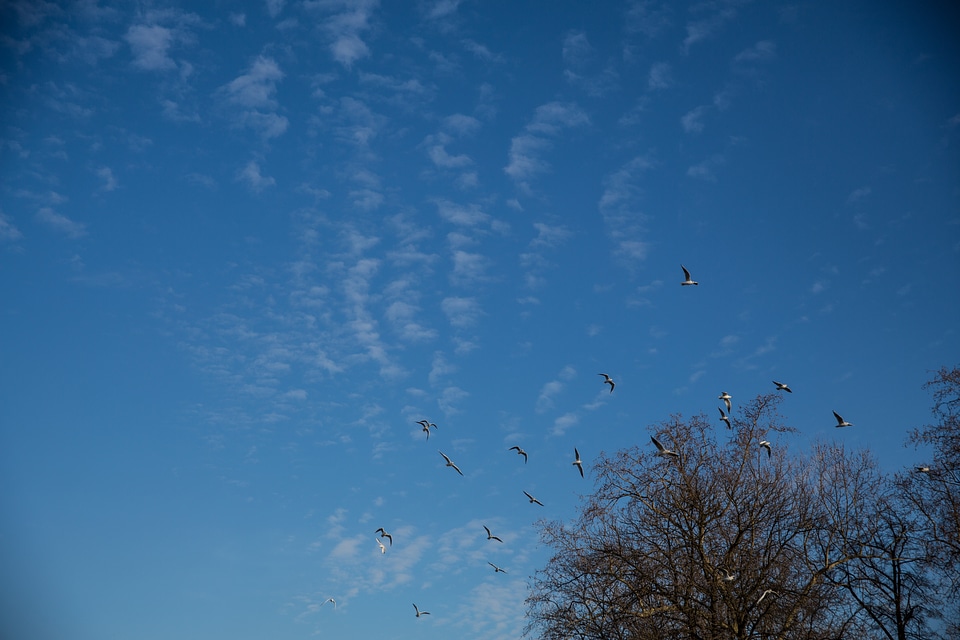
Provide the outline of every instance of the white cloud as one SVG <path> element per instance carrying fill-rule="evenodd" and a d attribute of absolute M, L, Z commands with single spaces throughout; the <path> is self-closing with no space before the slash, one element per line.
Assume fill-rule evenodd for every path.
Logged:
<path fill-rule="evenodd" d="M 21 238 L 22 234 L 4 213 L 0 212 L 0 241 L 14 241 Z"/>
<path fill-rule="evenodd" d="M 482 312 L 479 304 L 475 298 L 453 297 L 447 297 L 441 303 L 441 309 L 446 315 L 451 325 L 455 327 L 462 328 L 468 327 L 474 325 L 478 320 Z"/>
<path fill-rule="evenodd" d="M 322 28 L 329 43 L 329 49 L 335 60 L 348 69 L 357 61 L 370 55 L 370 49 L 360 35 L 370 29 L 374 10 L 379 6 L 379 0 L 307 0 L 303 5 L 308 8 L 316 8 L 334 11 L 322 23 Z"/>
<path fill-rule="evenodd" d="M 85 225 L 74 221 L 48 207 L 43 207 L 37 211 L 36 217 L 43 224 L 56 231 L 64 234 L 73 239 L 77 239 L 86 235 L 86 230 Z"/>
<path fill-rule="evenodd" d="M 652 90 L 664 89 L 673 85 L 672 68 L 669 63 L 661 62 L 652 64 L 648 76 L 648 88 Z"/>
<path fill-rule="evenodd" d="M 133 66 L 141 69 L 151 71 L 160 71 L 176 68 L 176 63 L 167 55 L 172 42 L 174 34 L 171 29 L 158 25 L 141 25 L 132 25 L 123 38 L 128 42 L 134 56 Z"/>
<path fill-rule="evenodd" d="M 252 190 L 257 192 L 262 191 L 265 187 L 275 186 L 275 178 L 262 175 L 259 164 L 255 161 L 251 160 L 245 167 L 238 172 L 237 179 L 247 184 Z"/>
<path fill-rule="evenodd" d="M 109 167 L 101 167 L 96 172 L 98 176 L 104 182 L 100 190 L 108 192 L 115 190 L 119 185 L 118 181 Z"/>
<path fill-rule="evenodd" d="M 529 189 L 527 181 L 536 175 L 549 169 L 550 165 L 541 158 L 541 154 L 552 146 L 552 140 L 564 130 L 588 125 L 590 121 L 586 113 L 573 103 L 550 102 L 537 107 L 533 117 L 522 132 L 512 139 L 508 156 L 508 163 L 504 170 L 522 189 Z"/>
<path fill-rule="evenodd" d="M 689 111 L 681 117 L 681 123 L 685 132 L 690 133 L 699 133 L 704 129 L 703 118 L 710 107 L 702 105 Z"/>
<path fill-rule="evenodd" d="M 766 40 L 757 42 L 754 46 L 738 53 L 733 60 L 738 63 L 749 62 L 760 62 L 772 60 L 776 57 L 776 47 L 775 43 Z"/>
<path fill-rule="evenodd" d="M 554 426 L 552 431 L 552 435 L 561 436 L 565 434 L 567 430 L 579 423 L 579 417 L 576 413 L 567 413 L 557 418 L 554 422 Z"/>
<path fill-rule="evenodd" d="M 236 125 L 257 129 L 266 140 L 283 134 L 289 124 L 287 118 L 276 113 L 278 106 L 275 96 L 277 85 L 284 76 L 283 72 L 272 58 L 259 56 L 251 65 L 247 72 L 241 75 L 222 87 L 219 91 L 228 105 L 236 110 Z"/>

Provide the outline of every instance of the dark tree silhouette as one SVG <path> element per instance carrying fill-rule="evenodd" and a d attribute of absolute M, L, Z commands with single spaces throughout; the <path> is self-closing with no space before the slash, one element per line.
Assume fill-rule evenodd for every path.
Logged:
<path fill-rule="evenodd" d="M 836 584 L 846 565 L 864 555 L 863 541 L 880 527 L 873 511 L 881 482 L 875 465 L 867 454 L 850 454 L 837 445 L 818 445 L 809 456 L 787 456 L 786 442 L 792 429 L 782 426 L 777 410 L 781 398 L 774 394 L 759 396 L 731 418 L 733 431 L 723 430 L 721 442 L 706 415 L 685 420 L 678 416 L 653 427 L 653 435 L 679 457 L 657 456 L 652 444 L 633 447 L 597 461 L 596 491 L 582 503 L 578 519 L 570 525 L 553 521 L 541 524 L 541 538 L 555 553 L 547 565 L 535 575 L 528 600 L 529 624 L 525 633 L 547 639 L 783 639 L 814 640 L 847 637 L 869 637 L 869 621 L 849 592 Z M 770 440 L 771 454 L 759 444 Z"/>

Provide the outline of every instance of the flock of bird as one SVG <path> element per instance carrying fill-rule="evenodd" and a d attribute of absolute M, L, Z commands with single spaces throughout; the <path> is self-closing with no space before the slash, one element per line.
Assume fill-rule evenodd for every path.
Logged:
<path fill-rule="evenodd" d="M 732 396 L 724 390 L 718 397 L 724 404 L 726 408 L 718 407 L 720 419 L 728 429 L 732 429 L 729 415 L 732 410 Z M 393 536 L 381 526 L 375 531 L 377 535 L 376 540 L 381 554 L 385 554 L 388 548 L 383 541 L 387 541 L 391 548 L 393 544 Z M 679 458 L 679 453 L 666 447 L 655 437 L 651 435 L 651 440 L 656 449 L 655 455 L 664 458 Z M 438 430 L 438 425 L 426 419 L 422 419 L 414 423 L 420 425 L 429 442 L 431 430 Z M 576 467 L 581 477 L 584 477 L 583 462 L 579 451 L 575 446 L 574 450 L 575 458 L 571 464 Z M 438 450 L 445 463 L 444 467 L 449 467 L 464 477 L 464 472 L 445 454 Z M 609 393 L 613 393 L 617 383 L 606 373 L 599 373 L 603 384 L 609 386 Z M 697 281 L 692 280 L 690 273 L 685 266 L 681 265 L 684 276 L 681 286 L 699 285 Z M 515 445 L 506 450 L 513 451 L 524 459 L 524 465 L 528 460 L 528 454 L 521 446 Z M 482 525 L 486 533 L 486 540 L 503 543 L 501 538 L 493 534 L 487 525 Z M 837 422 L 837 428 L 854 426 L 834 411 L 833 414 Z M 775 390 L 793 393 L 787 384 L 774 380 Z M 525 490 L 523 492 L 530 504 L 544 506 L 542 502 Z M 724 569 L 720 579 L 725 582 L 733 582 L 737 577 Z M 772 446 L 769 441 L 764 440 L 759 443 L 760 447 L 766 450 L 768 457 L 772 455 Z M 422 610 L 413 602 L 416 619 L 426 615 L 431 615 L 429 611 Z M 488 561 L 495 573 L 507 573 L 504 569 L 493 563 Z M 926 473 L 931 470 L 927 467 L 916 467 L 917 471 Z M 774 591 L 768 589 L 761 595 L 760 600 Z M 331 602 L 336 607 L 335 598 L 329 598 L 322 603 Z"/>

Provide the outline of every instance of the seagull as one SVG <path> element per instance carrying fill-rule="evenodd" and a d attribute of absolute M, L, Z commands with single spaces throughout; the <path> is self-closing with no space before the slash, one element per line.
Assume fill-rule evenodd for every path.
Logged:
<path fill-rule="evenodd" d="M 655 437 L 651 436 L 652 443 L 654 443 L 658 450 L 656 454 L 657 456 L 666 457 L 679 457 L 678 453 L 671 450 L 666 449 Z"/>
<path fill-rule="evenodd" d="M 924 465 L 920 465 L 915 468 L 916 471 L 922 473 L 930 473 L 931 470 L 930 467 Z"/>
<path fill-rule="evenodd" d="M 454 468 L 462 477 L 464 475 L 460 469 L 444 454 L 438 450 L 439 454 L 446 460 L 446 466 Z"/>
<path fill-rule="evenodd" d="M 334 598 L 331 597 L 322 602 L 320 606 L 322 606 L 328 602 L 334 603 L 333 604 L 335 609 L 337 604 Z"/>
<path fill-rule="evenodd" d="M 419 610 L 419 609 L 415 603 L 413 603 L 413 605 L 415 609 L 417 618 L 421 617 L 423 615 L 430 615 L 430 612 L 426 611 L 423 611 Z"/>
<path fill-rule="evenodd" d="M 423 420 L 416 423 L 422 425 L 422 429 L 426 434 L 426 439 L 429 440 L 430 434 L 430 427 L 437 428 L 436 425 L 425 420 Z"/>
<path fill-rule="evenodd" d="M 377 539 L 375 539 L 379 547 L 382 554 L 384 554 L 386 550 L 385 544 L 384 546 L 381 541 L 378 537 Z"/>
<path fill-rule="evenodd" d="M 518 454 L 523 456 L 525 460 L 525 464 L 527 461 L 528 455 L 521 447 L 517 446 L 514 446 L 507 450 L 516 450 Z"/>
<path fill-rule="evenodd" d="M 492 535 L 492 534 L 489 528 L 485 525 L 482 526 L 485 530 L 487 534 L 487 540 L 495 540 L 502 543 L 503 541 L 498 536 Z"/>
<path fill-rule="evenodd" d="M 844 427 L 853 426 L 853 424 L 845 421 L 835 410 L 833 413 L 838 423 L 836 426 L 837 428 Z"/>
<path fill-rule="evenodd" d="M 582 463 L 579 452 L 575 447 L 575 460 L 572 464 L 577 466 L 580 473 L 581 477 L 584 477 L 584 473 Z"/>
<path fill-rule="evenodd" d="M 496 574 L 501 572 L 506 574 L 507 572 L 501 568 L 494 564 L 488 561 L 488 564 L 494 568 Z"/>
<path fill-rule="evenodd" d="M 685 280 L 680 284 L 684 286 L 689 285 L 698 285 L 698 282 L 692 280 L 689 271 L 682 265 L 681 265 L 685 278 Z"/>
<path fill-rule="evenodd" d="M 531 495 L 525 491 L 522 492 L 528 497 L 528 498 L 531 504 L 535 503 L 541 506 L 545 506 L 541 502 Z"/>
<path fill-rule="evenodd" d="M 758 445 L 766 449 L 768 454 L 768 457 L 770 457 L 772 452 L 771 448 L 771 444 L 770 442 L 766 440 L 762 440 Z"/>
<path fill-rule="evenodd" d="M 719 413 L 720 411 L 721 420 L 726 423 L 728 429 L 732 429 L 732 427 L 730 421 L 728 417 L 724 412 L 722 408 L 718 408 Z"/>
<path fill-rule="evenodd" d="M 392 545 L 392 535 L 387 532 L 386 532 L 382 527 L 375 531 L 375 532 L 379 534 L 379 537 L 383 538 L 387 538 L 390 542 L 391 547 Z"/>
<path fill-rule="evenodd" d="M 758 605 L 768 594 L 779 595 L 778 592 L 775 591 L 771 589 L 766 589 L 768 590 L 765 590 L 757 601 Z"/>
<path fill-rule="evenodd" d="M 787 384 L 782 383 L 777 381 L 773 381 L 777 388 L 777 390 L 784 391 L 789 392 L 787 393 L 792 393 L 792 391 Z"/>
<path fill-rule="evenodd" d="M 731 401 L 732 397 L 728 393 L 724 391 L 717 398 L 724 401 L 728 412 L 732 411 L 731 410 Z"/>
<path fill-rule="evenodd" d="M 723 582 L 731 582 L 735 581 L 736 577 L 737 576 L 730 574 L 725 568 L 724 571 L 724 575 L 720 577 Z"/>
<path fill-rule="evenodd" d="M 615 387 L 615 383 L 609 375 L 604 373 L 601 373 L 597 375 L 604 376 L 604 383 L 610 385 L 610 393 L 612 393 Z"/>

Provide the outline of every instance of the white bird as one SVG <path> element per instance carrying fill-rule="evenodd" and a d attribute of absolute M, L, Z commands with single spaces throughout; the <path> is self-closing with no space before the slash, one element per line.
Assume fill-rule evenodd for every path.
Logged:
<path fill-rule="evenodd" d="M 528 456 L 527 454 L 521 447 L 517 446 L 514 446 L 507 450 L 516 450 L 518 454 L 523 456 L 526 464 Z"/>
<path fill-rule="evenodd" d="M 724 391 L 717 398 L 724 401 L 728 412 L 732 411 L 731 410 L 731 402 L 732 396 Z"/>
<path fill-rule="evenodd" d="M 528 498 L 531 504 L 535 503 L 541 506 L 544 506 L 543 503 L 538 500 L 530 494 L 525 491 L 523 491 L 523 492 Z"/>
<path fill-rule="evenodd" d="M 931 470 L 930 467 L 924 465 L 920 465 L 915 468 L 917 472 L 924 473 L 930 473 Z"/>
<path fill-rule="evenodd" d="M 460 469 L 444 454 L 438 450 L 439 454 L 446 460 L 446 466 L 451 467 L 455 470 L 462 476 L 464 475 Z"/>
<path fill-rule="evenodd" d="M 757 601 L 758 605 L 768 594 L 779 595 L 778 592 L 775 591 L 771 589 L 766 589 L 768 590 L 765 590 Z"/>
<path fill-rule="evenodd" d="M 426 420 L 421 420 L 416 423 L 422 425 L 422 429 L 426 434 L 426 439 L 429 440 L 430 434 L 430 427 L 437 428 L 436 424 L 430 423 Z"/>
<path fill-rule="evenodd" d="M 836 426 L 837 428 L 844 427 L 853 426 L 853 424 L 845 421 L 836 411 L 832 411 L 836 419 L 838 424 Z"/>
<path fill-rule="evenodd" d="M 771 447 L 771 443 L 767 440 L 764 440 L 760 441 L 759 446 L 766 449 L 768 454 L 768 457 L 770 457 L 772 453 Z"/>
<path fill-rule="evenodd" d="M 334 598 L 331 597 L 322 602 L 320 606 L 322 606 L 328 602 L 334 603 L 333 604 L 336 609 L 336 604 L 337 604 Z"/>
<path fill-rule="evenodd" d="M 390 542 L 391 547 L 392 545 L 392 535 L 387 532 L 381 527 L 382 528 L 378 528 L 375 532 L 379 534 L 379 537 L 383 538 L 387 538 Z"/>
<path fill-rule="evenodd" d="M 581 477 L 584 477 L 584 473 L 583 469 L 582 462 L 579 452 L 577 448 L 575 448 L 575 460 L 571 463 L 576 466 L 577 466 L 580 473 Z"/>
<path fill-rule="evenodd" d="M 489 528 L 485 525 L 482 526 L 485 530 L 487 534 L 487 540 L 495 540 L 502 543 L 502 539 L 497 536 L 493 535 L 492 534 Z"/>
<path fill-rule="evenodd" d="M 385 544 L 384 546 L 379 538 L 377 538 L 375 539 L 379 547 L 382 554 L 384 554 L 386 550 Z"/>
<path fill-rule="evenodd" d="M 792 393 L 792 391 L 787 384 L 782 383 L 777 381 L 773 381 L 777 388 L 777 390 L 780 390 Z"/>
<path fill-rule="evenodd" d="M 419 609 L 415 603 L 413 603 L 413 605 L 415 609 L 417 618 L 421 617 L 423 615 L 430 615 L 430 612 L 426 611 L 423 611 L 419 610 Z"/>
<path fill-rule="evenodd" d="M 722 408 L 717 408 L 720 413 L 721 418 L 720 419 L 724 422 L 725 422 L 728 429 L 732 429 L 732 427 L 730 421 L 728 417 L 724 412 Z"/>
<path fill-rule="evenodd" d="M 680 284 L 684 286 L 689 285 L 698 285 L 698 282 L 692 280 L 689 271 L 684 267 L 686 266 L 681 265 L 685 278 L 685 280 Z"/>
<path fill-rule="evenodd" d="M 665 448 L 655 437 L 651 436 L 652 443 L 654 443 L 658 450 L 655 455 L 663 457 L 679 457 L 679 454 L 676 452 Z"/>
<path fill-rule="evenodd" d="M 501 572 L 506 574 L 507 572 L 501 568 L 494 564 L 488 561 L 488 564 L 494 568 L 495 572 L 496 573 L 497 573 Z"/>
<path fill-rule="evenodd" d="M 610 393 L 612 393 L 615 387 L 615 383 L 613 379 L 609 375 L 604 373 L 601 373 L 597 375 L 604 377 L 604 383 L 610 385 Z"/>
<path fill-rule="evenodd" d="M 731 574 L 725 568 L 724 570 L 723 569 L 725 575 L 721 576 L 721 580 L 725 582 L 731 582 L 735 581 L 736 577 L 735 575 Z"/>

